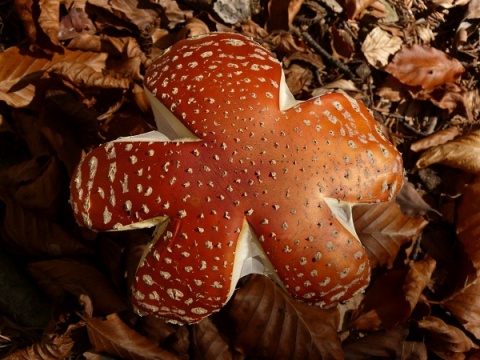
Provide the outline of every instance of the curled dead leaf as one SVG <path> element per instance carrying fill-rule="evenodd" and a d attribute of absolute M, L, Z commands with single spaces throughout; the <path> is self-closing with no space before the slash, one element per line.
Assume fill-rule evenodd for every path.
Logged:
<path fill-rule="evenodd" d="M 478 349 L 478 346 L 461 330 L 457 327 L 447 324 L 440 318 L 432 316 L 428 316 L 417 322 L 419 327 L 427 332 L 425 341 L 429 349 L 443 359 L 464 359 L 464 353 L 465 353 L 473 349 Z"/>
<path fill-rule="evenodd" d="M 386 71 L 394 76 L 403 83 L 410 86 L 418 86 L 424 89 L 432 90 L 444 84 L 457 82 L 460 78 L 465 69 L 457 59 L 451 57 L 445 53 L 428 45 L 412 45 L 414 46 L 405 47 L 395 54 L 394 58 L 385 68 Z"/>
<path fill-rule="evenodd" d="M 411 144 L 410 149 L 415 152 L 419 152 L 435 146 L 443 144 L 453 139 L 460 134 L 460 129 L 456 126 L 452 126 L 446 129 L 438 131 L 431 135 L 417 141 Z"/>
<path fill-rule="evenodd" d="M 40 12 L 38 18 L 38 24 L 42 30 L 49 38 L 51 42 L 55 45 L 60 46 L 59 39 L 58 40 L 59 24 L 60 20 L 59 16 L 60 10 L 60 0 L 39 0 L 38 5 Z"/>
<path fill-rule="evenodd" d="M 416 168 L 421 169 L 436 163 L 440 163 L 472 173 L 476 173 L 480 172 L 480 130 L 476 130 L 466 135 L 457 138 L 446 143 L 429 149 L 422 154 L 416 164 Z"/>
<path fill-rule="evenodd" d="M 97 352 L 105 352 L 112 355 L 127 359 L 138 360 L 148 359 L 155 360 L 180 360 L 179 357 L 161 348 L 126 325 L 117 314 L 110 314 L 105 319 L 96 317 L 90 318 L 84 318 L 87 328 L 90 341 Z"/>
<path fill-rule="evenodd" d="M 451 313 L 460 323 L 465 329 L 474 335 L 476 339 L 480 339 L 480 282 L 478 278 L 477 279 L 464 287 L 453 295 L 441 302 L 441 306 Z"/>

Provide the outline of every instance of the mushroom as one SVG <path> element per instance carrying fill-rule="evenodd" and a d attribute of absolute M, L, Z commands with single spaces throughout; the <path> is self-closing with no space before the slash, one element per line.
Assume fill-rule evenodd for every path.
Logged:
<path fill-rule="evenodd" d="M 176 43 L 151 65 L 145 76 L 145 89 L 151 100 L 159 131 L 120 139 L 104 144 L 90 152 L 78 166 L 72 179 L 71 200 L 76 218 L 80 224 L 99 231 L 107 231 L 156 226 L 154 238 L 140 262 L 133 286 L 132 303 L 140 314 L 149 313 L 176 323 L 194 323 L 220 309 L 230 298 L 240 277 L 250 273 L 263 273 L 273 278 L 296 298 L 315 305 L 329 307 L 362 291 L 369 284 L 370 269 L 366 253 L 355 232 L 350 210 L 354 204 L 387 201 L 396 195 L 402 184 L 403 167 L 400 154 L 382 135 L 378 125 L 366 107 L 347 95 L 333 92 L 301 102 L 296 101 L 287 88 L 280 63 L 266 50 L 250 38 L 231 33 L 213 33 Z"/>

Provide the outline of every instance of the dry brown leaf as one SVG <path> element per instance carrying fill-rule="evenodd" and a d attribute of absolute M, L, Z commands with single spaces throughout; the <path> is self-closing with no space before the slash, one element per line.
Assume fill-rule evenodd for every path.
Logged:
<path fill-rule="evenodd" d="M 293 20 L 300 9 L 302 5 L 304 0 L 268 0 L 268 6 L 269 18 L 267 22 L 267 28 L 269 32 L 277 30 L 282 30 L 287 31 L 292 24 Z"/>
<path fill-rule="evenodd" d="M 344 343 L 345 359 L 352 360 L 388 359 L 395 359 L 398 351 L 403 347 L 407 333 L 406 329 L 402 326 L 398 326 L 391 330 L 385 330 L 371 333 L 354 340 L 348 340 Z"/>
<path fill-rule="evenodd" d="M 175 38 L 176 41 L 179 41 L 183 39 L 201 35 L 206 34 L 210 32 L 208 25 L 199 18 L 194 17 L 194 18 L 189 19 L 179 32 L 177 34 Z"/>
<path fill-rule="evenodd" d="M 46 69 L 60 62 L 72 63 L 77 64 L 101 74 L 101 72 L 105 67 L 107 55 L 108 54 L 65 50 L 64 54 L 54 54 L 51 59 L 44 57 L 40 57 L 32 53 L 26 53 L 18 47 L 11 47 L 4 52 L 0 53 L 0 62 L 2 65 L 0 68 L 0 100 L 4 101 L 10 106 L 17 108 L 28 106 L 34 98 L 36 91 L 36 86 Z"/>
<path fill-rule="evenodd" d="M 89 87 L 112 88 L 129 89 L 131 81 L 129 78 L 122 77 L 122 74 L 114 73 L 106 73 L 99 72 L 89 66 L 79 62 L 59 61 L 47 67 L 46 71 L 56 74 L 60 76 L 78 87 Z"/>
<path fill-rule="evenodd" d="M 401 47 L 403 43 L 402 39 L 398 36 L 394 36 L 383 30 L 379 27 L 376 27 L 367 35 L 362 45 L 362 51 L 368 62 L 373 66 L 377 68 L 381 68 L 388 64 L 390 56 L 396 53 Z"/>
<path fill-rule="evenodd" d="M 36 42 L 37 35 L 37 31 L 36 24 L 33 18 L 32 14 L 32 10 L 33 0 L 14 0 L 15 6 L 15 11 L 20 19 L 21 21 L 27 37 L 32 45 Z M 4 62 L 1 63 L 4 64 Z"/>
<path fill-rule="evenodd" d="M 480 274 L 480 245 L 478 240 L 480 237 L 480 175 L 477 175 L 474 181 L 466 187 L 461 200 L 458 206 L 457 215 L 457 234 L 464 247 L 465 252 L 474 265 L 477 270 Z"/>
<path fill-rule="evenodd" d="M 38 3 L 39 10 L 40 12 L 38 18 L 38 25 L 47 36 L 54 45 L 60 46 L 58 38 L 60 18 L 59 19 L 60 5 L 60 0 L 39 0 Z"/>
<path fill-rule="evenodd" d="M 241 24 L 242 34 L 243 34 L 250 37 L 257 38 L 263 38 L 267 36 L 268 32 L 262 27 L 251 19 L 248 19 Z"/>
<path fill-rule="evenodd" d="M 417 169 L 424 168 L 436 163 L 441 163 L 451 167 L 458 168 L 464 171 L 472 173 L 476 173 L 480 172 L 480 130 L 476 130 L 466 135 L 457 138 L 444 144 L 430 148 L 422 154 L 416 164 Z"/>
<path fill-rule="evenodd" d="M 438 355 L 440 358 L 448 360 L 461 360 L 465 358 L 464 352 L 465 353 L 473 349 L 478 349 L 478 346 L 474 344 L 472 340 L 461 330 L 457 327 L 447 324 L 440 318 L 432 316 L 428 316 L 417 322 L 419 327 L 427 332 L 425 341 L 429 350 Z"/>
<path fill-rule="evenodd" d="M 336 316 L 331 312 L 294 300 L 283 290 L 267 277 L 259 275 L 251 275 L 247 281 L 235 294 L 230 304 L 228 315 L 233 323 L 234 338 L 233 342 L 235 348 L 244 354 L 266 359 L 278 358 L 303 359 L 343 359 L 339 338 L 336 331 L 337 325 Z"/>
<path fill-rule="evenodd" d="M 167 29 L 173 29 L 187 20 L 193 17 L 194 11 L 185 7 L 184 6 L 180 7 L 177 1 L 167 0 L 160 0 L 156 2 L 163 8 L 164 14 L 168 21 L 166 25 Z"/>
<path fill-rule="evenodd" d="M 419 152 L 435 146 L 443 144 L 453 139 L 460 134 L 460 129 L 456 126 L 452 126 L 446 129 L 438 131 L 431 135 L 421 139 L 411 144 L 410 149 L 415 152 Z"/>
<path fill-rule="evenodd" d="M 432 90 L 444 84 L 457 82 L 460 78 L 465 69 L 457 59 L 451 57 L 445 53 L 430 46 L 426 45 L 412 45 L 414 46 L 404 47 L 401 51 L 397 52 L 392 60 L 385 68 L 386 71 L 394 76 L 403 83 L 410 86 L 418 86 L 427 90 Z"/>
<path fill-rule="evenodd" d="M 91 253 L 91 249 L 86 246 L 71 235 L 56 223 L 50 220 L 43 215 L 29 210 L 22 206 L 10 196 L 4 193 L 0 192 L 0 198 L 6 205 L 6 213 L 4 219 L 3 225 L 0 229 L 3 239 L 3 243 L 10 251 L 24 255 L 42 256 L 46 255 L 55 256 L 62 256 L 86 254 Z"/>
<path fill-rule="evenodd" d="M 117 314 L 110 314 L 105 319 L 101 318 L 84 318 L 87 326 L 90 341 L 97 352 L 103 352 L 123 358 L 134 360 L 142 360 L 146 359 L 153 360 L 180 360 L 179 357 L 161 348 L 126 325 Z"/>
<path fill-rule="evenodd" d="M 41 286 L 45 289 L 47 293 L 61 293 L 60 289 L 65 290 L 79 297 L 84 294 L 88 295 L 92 302 L 94 313 L 97 315 L 105 315 L 126 310 L 127 307 L 125 303 L 117 294 L 113 288 L 110 281 L 99 271 L 91 265 L 70 259 L 56 259 L 36 262 L 29 264 L 28 269 L 31 275 L 35 277 Z"/>
<path fill-rule="evenodd" d="M 351 58 L 354 53 L 355 49 L 355 43 L 351 34 L 351 33 L 344 29 L 337 27 L 335 23 L 329 30 L 330 32 L 331 40 L 332 56 L 338 59 L 347 60 Z"/>
<path fill-rule="evenodd" d="M 478 339 L 480 339 L 480 282 L 478 278 L 476 280 L 469 284 L 453 295 L 441 302 L 441 305 L 454 316 L 465 329 L 471 333 Z"/>
<path fill-rule="evenodd" d="M 176 332 L 176 328 L 172 325 L 167 323 L 162 319 L 159 318 L 152 315 L 146 315 L 139 318 L 135 328 L 143 335 L 153 342 L 160 344 L 164 343 L 167 338 L 168 338 Z"/>
<path fill-rule="evenodd" d="M 194 325 L 192 329 L 193 333 L 193 341 L 195 352 L 195 360 L 229 360 L 233 359 L 233 355 L 229 345 L 226 340 L 221 334 L 210 318 L 206 318 Z"/>
<path fill-rule="evenodd" d="M 58 160 L 54 157 L 45 155 L 15 165 L 9 168 L 5 172 L 0 169 L 0 175 L 3 179 L 0 182 L 7 180 L 10 184 L 3 184 L 9 187 L 14 195 L 15 200 L 20 202 L 24 206 L 30 209 L 36 209 L 41 210 L 50 215 L 55 213 L 59 204 L 62 187 L 62 173 Z"/>
<path fill-rule="evenodd" d="M 366 249 L 369 260 L 372 267 L 381 266 L 391 267 L 398 254 L 398 252 L 402 246 L 414 240 L 428 223 L 422 218 L 413 218 L 403 215 L 400 208 L 394 201 L 379 204 L 358 206 L 354 207 L 352 213 L 356 230 L 359 237 Z"/>
<path fill-rule="evenodd" d="M 142 33 L 148 33 L 159 26 L 159 15 L 156 10 L 157 6 L 151 2 L 142 2 L 138 0 L 118 0 L 114 1 L 94 0 L 88 0 L 89 4 L 101 8 L 114 17 L 124 21 L 128 26 L 132 24 Z"/>
<path fill-rule="evenodd" d="M 403 268 L 384 274 L 373 282 L 366 293 L 364 307 L 361 312 L 356 316 L 351 325 L 352 329 L 376 331 L 382 328 L 391 329 L 409 318 L 418 302 L 423 291 L 429 282 L 432 274 L 436 266 L 436 262 L 431 258 L 427 258 L 413 263 L 410 269 Z"/>
<path fill-rule="evenodd" d="M 84 326 L 84 322 L 82 322 L 68 326 L 64 333 L 49 333 L 44 336 L 42 340 L 27 347 L 16 351 L 3 358 L 5 360 L 24 360 L 28 359 L 43 360 L 57 360 L 69 358 L 72 353 L 72 350 L 75 345 L 74 335 L 73 333 L 79 328 Z"/>
<path fill-rule="evenodd" d="M 419 217 L 424 215 L 429 212 L 435 212 L 441 216 L 441 213 L 433 209 L 430 205 L 426 203 L 417 191 L 412 183 L 406 181 L 403 186 L 401 190 L 397 196 L 395 201 L 400 207 L 402 214 L 411 217 Z M 425 226 L 421 226 L 422 229 Z"/>

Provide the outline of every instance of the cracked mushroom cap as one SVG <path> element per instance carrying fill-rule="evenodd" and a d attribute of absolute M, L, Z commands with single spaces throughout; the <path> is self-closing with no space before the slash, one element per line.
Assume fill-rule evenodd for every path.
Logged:
<path fill-rule="evenodd" d="M 240 276 L 253 272 L 269 273 L 296 298 L 315 305 L 328 306 L 349 298 L 367 286 L 370 272 L 367 256 L 355 233 L 351 219 L 351 205 L 391 200 L 402 186 L 403 170 L 400 154 L 382 135 L 377 124 L 364 105 L 343 94 L 331 93 L 302 102 L 295 101 L 285 85 L 280 64 L 271 54 L 255 42 L 241 35 L 229 33 L 215 33 L 178 42 L 153 63 L 145 75 L 145 88 L 151 99 L 159 128 L 166 136 L 154 132 L 107 143 L 90 152 L 80 163 L 72 180 L 71 199 L 75 215 L 80 224 L 99 231 L 120 230 L 157 225 L 157 236 L 139 265 L 133 287 L 133 304 L 140 313 L 151 313 L 172 322 L 194 323 L 220 309 L 229 299 Z M 251 263 L 261 265 L 260 272 Z"/>

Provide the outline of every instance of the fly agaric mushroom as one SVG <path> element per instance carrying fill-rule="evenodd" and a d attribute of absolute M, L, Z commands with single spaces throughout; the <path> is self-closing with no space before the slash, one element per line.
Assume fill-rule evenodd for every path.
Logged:
<path fill-rule="evenodd" d="M 351 219 L 351 208 L 354 204 L 386 201 L 395 196 L 403 183 L 401 155 L 382 135 L 377 124 L 364 105 L 343 94 L 331 93 L 298 103 L 287 89 L 280 63 L 257 43 L 241 35 L 229 33 L 214 33 L 177 42 L 149 67 L 145 77 L 145 89 L 151 99 L 160 131 L 116 140 L 100 146 L 88 154 L 79 165 L 72 180 L 71 199 L 76 219 L 85 226 L 101 231 L 157 226 L 156 236 L 140 262 L 133 287 L 132 301 L 139 313 L 150 313 L 176 323 L 194 323 L 220 309 L 230 298 L 240 277 L 248 273 L 258 272 L 270 275 L 296 298 L 315 305 L 328 306 L 349 298 L 369 285 L 370 269 L 365 251 L 357 237 Z"/>

